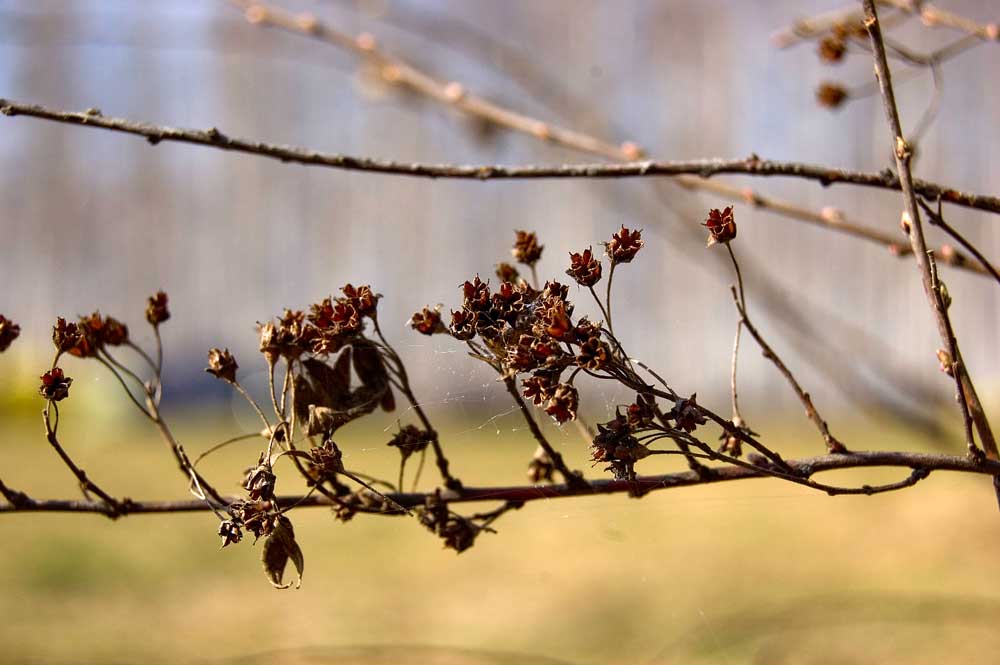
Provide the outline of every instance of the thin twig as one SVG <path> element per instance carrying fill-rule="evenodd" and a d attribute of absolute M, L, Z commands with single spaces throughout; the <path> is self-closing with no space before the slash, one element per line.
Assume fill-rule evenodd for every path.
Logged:
<path fill-rule="evenodd" d="M 50 410 L 54 410 L 56 422 L 58 422 L 58 405 L 50 400 L 42 414 L 45 427 L 47 440 L 60 458 L 77 479 L 84 494 L 93 493 L 101 499 L 106 509 L 106 514 L 111 517 L 116 517 L 121 514 L 122 503 L 102 489 L 90 479 L 84 470 L 77 465 L 65 450 L 59 441 L 55 430 L 50 419 Z M 12 501 L 16 507 L 17 502 Z"/>
<path fill-rule="evenodd" d="M 843 444 L 832 435 L 826 422 L 819 414 L 812 401 L 810 394 L 803 389 L 787 366 L 763 337 L 750 320 L 747 313 L 745 296 L 742 277 L 738 262 L 732 249 L 731 244 L 727 242 L 726 246 L 737 276 L 738 288 L 732 287 L 732 295 L 743 324 L 754 339 L 761 348 L 763 355 L 775 365 L 791 386 L 805 409 L 807 417 L 816 425 L 830 453 L 844 453 L 846 449 Z"/>
<path fill-rule="evenodd" d="M 503 377 L 504 384 L 515 403 L 518 407 L 533 436 L 552 461 L 553 465 L 563 477 L 566 483 L 571 486 L 585 485 L 589 484 L 580 474 L 569 469 L 560 453 L 554 449 L 541 430 L 524 400 L 518 390 L 515 379 L 511 377 Z"/>
<path fill-rule="evenodd" d="M 376 333 L 389 353 L 399 379 L 399 389 L 404 394 L 428 435 L 435 454 L 436 463 L 446 487 L 453 490 L 461 490 L 462 484 L 460 480 L 451 474 L 449 461 L 443 450 L 437 430 L 433 427 L 423 408 L 413 392 L 405 366 L 398 354 L 388 341 L 383 334 L 376 318 L 373 320 Z"/>
<path fill-rule="evenodd" d="M 738 425 L 744 422 L 738 406 L 737 373 L 738 358 L 743 320 L 741 316 L 737 323 L 734 339 L 731 366 L 731 398 L 732 402 L 733 422 Z"/>
<path fill-rule="evenodd" d="M 940 228 L 973 255 L 983 271 L 991 276 L 1000 284 L 1000 271 L 970 242 L 957 230 L 945 221 L 940 206 L 936 212 L 922 199 L 918 199 L 918 203 L 928 215 L 928 220 L 932 225 Z M 938 251 L 934 253 L 937 261 Z M 968 261 L 964 256 L 961 260 Z"/>

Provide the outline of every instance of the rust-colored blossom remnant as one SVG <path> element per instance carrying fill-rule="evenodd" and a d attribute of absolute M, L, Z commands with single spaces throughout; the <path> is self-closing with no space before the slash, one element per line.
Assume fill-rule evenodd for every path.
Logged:
<path fill-rule="evenodd" d="M 234 520 L 225 520 L 220 523 L 218 534 L 222 539 L 222 546 L 223 548 L 229 545 L 238 543 L 242 540 L 243 534 L 239 524 Z"/>
<path fill-rule="evenodd" d="M 447 331 L 442 321 L 440 312 L 442 307 L 440 305 L 432 309 L 426 306 L 422 311 L 413 314 L 409 320 L 408 325 L 415 330 L 420 333 L 428 336 L 439 333 L 446 333 Z"/>
<path fill-rule="evenodd" d="M 52 401 L 60 401 L 68 397 L 70 387 L 72 383 L 72 378 L 65 376 L 63 370 L 59 367 L 54 367 L 40 377 L 42 383 L 39 389 L 39 393 L 47 400 Z"/>
<path fill-rule="evenodd" d="M 148 322 L 155 327 L 171 318 L 168 306 L 168 297 L 166 293 L 162 291 L 158 291 L 155 295 L 149 297 L 145 314 Z"/>
<path fill-rule="evenodd" d="M 678 429 L 682 429 L 689 433 L 694 432 L 697 427 L 706 423 L 707 421 L 696 401 L 696 395 L 694 393 L 687 399 L 682 398 L 677 400 L 674 407 L 668 416 L 675 420 Z"/>
<path fill-rule="evenodd" d="M 842 61 L 846 51 L 846 45 L 844 41 L 837 36 L 832 35 L 820 40 L 818 48 L 818 55 L 822 61 L 829 64 L 833 64 Z"/>
<path fill-rule="evenodd" d="M 502 262 L 497 264 L 495 272 L 501 283 L 506 282 L 517 282 L 519 278 L 519 274 L 516 268 L 509 263 Z"/>
<path fill-rule="evenodd" d="M 356 287 L 349 283 L 342 287 L 345 300 L 349 301 L 360 317 L 364 317 L 375 318 L 376 314 L 377 302 L 381 296 L 373 293 L 369 285 L 364 285 Z"/>
<path fill-rule="evenodd" d="M 512 255 L 517 262 L 531 266 L 535 264 L 541 257 L 544 247 L 538 244 L 536 233 L 520 230 L 516 231 L 516 237 L 514 245 L 511 251 Z"/>
<path fill-rule="evenodd" d="M 61 353 L 69 353 L 81 357 L 88 355 L 88 348 L 82 332 L 76 323 L 68 322 L 63 317 L 58 317 L 52 333 L 53 342 L 57 350 Z"/>
<path fill-rule="evenodd" d="M 636 476 L 634 468 L 636 462 L 650 455 L 649 450 L 638 441 L 633 434 L 627 416 L 619 412 L 614 419 L 606 423 L 597 424 L 598 433 L 593 439 L 590 450 L 592 460 L 596 463 L 608 463 L 606 470 L 611 471 L 615 478 L 621 480 L 625 479 L 634 480 Z"/>
<path fill-rule="evenodd" d="M 707 227 L 710 233 L 707 244 L 709 247 L 715 244 L 720 244 L 727 243 L 736 238 L 737 233 L 737 229 L 734 218 L 734 212 L 732 207 L 727 207 L 721 212 L 717 209 L 710 210 L 707 219 L 702 225 Z"/>
<path fill-rule="evenodd" d="M 439 494 L 427 496 L 424 506 L 417 509 L 419 523 L 442 539 L 446 548 L 452 549 L 459 553 L 463 552 L 472 546 L 481 529 L 469 519 L 450 511 L 447 502 L 441 498 Z"/>
<path fill-rule="evenodd" d="M 7 350 L 20 333 L 20 326 L 4 316 L 0 314 L 0 353 Z"/>
<path fill-rule="evenodd" d="M 550 483 L 554 482 L 554 475 L 556 468 L 549 454 L 539 445 L 528 467 L 527 476 L 530 482 L 537 484 L 544 482 Z"/>
<path fill-rule="evenodd" d="M 601 279 L 602 271 L 602 264 L 594 255 L 591 248 L 588 248 L 581 253 L 570 253 L 570 268 L 565 272 L 570 276 L 579 284 L 586 287 L 591 287 Z"/>
<path fill-rule="evenodd" d="M 236 360 L 228 349 L 221 350 L 217 348 L 212 348 L 208 354 L 208 366 L 205 371 L 227 382 L 232 383 L 236 382 L 236 373 L 238 365 Z"/>
<path fill-rule="evenodd" d="M 848 97 L 848 92 L 843 86 L 837 83 L 828 82 L 824 82 L 817 88 L 816 95 L 816 99 L 820 106 L 830 109 L 835 109 L 841 106 Z"/>
<path fill-rule="evenodd" d="M 274 498 L 274 490 L 276 482 L 276 477 L 269 462 L 262 453 L 258 464 L 248 471 L 243 487 L 248 491 L 250 499 L 254 501 L 264 500 L 268 501 Z"/>
<path fill-rule="evenodd" d="M 449 330 L 454 338 L 461 341 L 465 341 L 473 339 L 476 334 L 476 327 L 478 316 L 476 312 L 470 312 L 465 309 L 451 312 L 451 323 Z"/>
<path fill-rule="evenodd" d="M 413 454 L 424 451 L 430 443 L 436 439 L 436 433 L 421 429 L 413 425 L 406 425 L 399 430 L 387 444 L 388 446 L 397 448 L 400 452 L 401 456 L 404 461 Z"/>
<path fill-rule="evenodd" d="M 281 317 L 276 320 L 258 324 L 258 330 L 260 343 L 259 349 L 270 362 L 274 362 L 280 357 L 292 360 L 309 351 L 316 351 L 317 343 L 317 338 L 321 336 L 321 331 L 306 321 L 306 316 L 303 311 L 285 309 Z"/>
<path fill-rule="evenodd" d="M 612 239 L 605 244 L 606 253 L 613 265 L 623 263 L 630 263 L 645 243 L 641 238 L 642 230 L 631 230 L 623 225 L 619 231 L 613 234 Z"/>
<path fill-rule="evenodd" d="M 112 346 L 119 346 L 129 341 L 129 333 L 128 328 L 125 324 L 110 316 L 106 316 L 104 320 L 102 335 L 102 342 L 107 345 Z"/>
<path fill-rule="evenodd" d="M 83 339 L 77 343 L 76 347 L 68 350 L 71 354 L 80 357 L 88 357 L 93 355 L 104 346 L 119 346 L 127 342 L 129 338 L 128 327 L 113 317 L 105 317 L 95 310 L 90 316 L 80 317 L 76 325 Z"/>
<path fill-rule="evenodd" d="M 559 384 L 552 393 L 545 407 L 545 412 L 561 424 L 576 418 L 577 411 L 579 403 L 579 394 L 575 387 L 569 384 Z"/>

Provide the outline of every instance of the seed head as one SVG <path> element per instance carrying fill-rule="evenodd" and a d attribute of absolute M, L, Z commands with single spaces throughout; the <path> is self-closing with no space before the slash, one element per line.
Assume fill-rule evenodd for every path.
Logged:
<path fill-rule="evenodd" d="M 8 319 L 4 316 L 0 314 L 0 353 L 4 352 L 20 334 L 20 326 Z"/>
<path fill-rule="evenodd" d="M 60 401 L 68 397 L 69 389 L 73 379 L 65 375 L 60 367 L 55 367 L 41 376 L 41 385 L 38 392 L 47 400 L 52 401 Z"/>
<path fill-rule="evenodd" d="M 619 231 L 614 233 L 611 240 L 605 243 L 606 253 L 613 264 L 623 263 L 627 263 L 631 262 L 637 253 L 643 247 L 644 242 L 641 238 L 642 230 L 631 230 L 623 225 Z"/>
<path fill-rule="evenodd" d="M 538 244 L 538 240 L 535 233 L 521 230 L 518 230 L 512 251 L 512 256 L 520 263 L 532 266 L 541 258 L 542 252 L 544 247 Z"/>
<path fill-rule="evenodd" d="M 429 336 L 438 333 L 445 333 L 447 330 L 442 322 L 440 314 L 441 308 L 440 304 L 433 309 L 426 307 L 422 310 L 413 314 L 408 323 L 413 329 L 422 334 Z"/>
<path fill-rule="evenodd" d="M 592 249 L 589 247 L 581 253 L 570 253 L 571 267 L 565 272 L 570 276 L 579 284 L 586 287 L 591 287 L 601 279 L 602 267 L 601 263 L 593 254 Z"/>
<path fill-rule="evenodd" d="M 717 209 L 710 210 L 708 217 L 702 225 L 707 227 L 710 232 L 707 244 L 708 247 L 720 243 L 728 243 L 736 237 L 737 233 L 737 229 L 734 218 L 733 207 L 727 207 L 721 212 Z"/>
<path fill-rule="evenodd" d="M 818 88 L 816 92 L 816 99 L 820 106 L 830 109 L 835 109 L 841 106 L 848 97 L 848 92 L 843 86 L 837 83 L 827 82 L 823 82 Z"/>
<path fill-rule="evenodd" d="M 204 370 L 220 379 L 235 384 L 238 365 L 236 360 L 228 349 L 222 350 L 213 347 L 208 354 L 208 367 Z"/>
<path fill-rule="evenodd" d="M 168 297 L 166 293 L 162 291 L 158 291 L 154 296 L 149 297 L 145 314 L 147 320 L 152 326 L 156 327 L 170 318 L 170 314 L 168 308 Z"/>

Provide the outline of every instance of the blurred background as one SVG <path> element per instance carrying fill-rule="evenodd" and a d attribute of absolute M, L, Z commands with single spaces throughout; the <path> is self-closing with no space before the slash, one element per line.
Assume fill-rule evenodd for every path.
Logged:
<path fill-rule="evenodd" d="M 295 522 L 307 557 L 306 585 L 297 593 L 273 593 L 257 570 L 258 546 L 216 551 L 213 520 L 201 515 L 107 520 L 21 515 L 0 518 L 3 657 L 22 662 L 322 661 L 525 662 L 528 656 L 578 663 L 768 662 L 960 662 L 995 645 L 1000 592 L 989 573 L 1000 544 L 990 484 L 974 478 L 934 477 L 915 490 L 887 497 L 830 499 L 770 481 L 655 494 L 640 502 L 617 498 L 545 503 L 505 517 L 494 535 L 457 559 L 415 524 L 359 518 L 345 527 L 319 509 Z M 162 287 L 171 297 L 164 406 L 193 452 L 255 427 L 246 409 L 202 369 L 210 346 L 232 348 L 252 390 L 264 385 L 254 326 L 286 307 L 304 308 L 348 283 L 369 283 L 383 295 L 379 318 L 406 361 L 420 395 L 469 483 L 519 482 L 534 446 L 495 379 L 447 339 L 418 337 L 404 323 L 425 304 L 457 305 L 460 282 L 507 260 L 515 229 L 536 230 L 545 248 L 539 275 L 564 279 L 568 252 L 600 245 L 622 224 L 643 229 L 647 248 L 616 274 L 615 326 L 630 352 L 717 411 L 727 412 L 731 344 L 736 320 L 723 253 L 704 250 L 703 215 L 726 200 L 652 180 L 436 181 L 308 168 L 258 158 L 33 120 L 0 118 L 0 312 L 22 324 L 22 338 L 0 358 L 0 411 L 8 426 L 0 451 L 1 477 L 35 495 L 69 496 L 75 489 L 40 437 L 35 379 L 49 361 L 51 322 L 98 309 L 130 323 L 139 342 L 151 342 L 141 317 L 147 296 Z M 838 66 L 820 62 L 814 41 L 779 51 L 769 37 L 798 19 L 842 6 L 842 1 L 581 2 L 574 0 L 280 0 L 279 7 L 313 14 L 348 34 L 371 33 L 387 52 L 511 109 L 618 144 L 632 140 L 657 159 L 760 156 L 878 172 L 891 164 L 888 134 L 878 96 L 855 98 L 833 112 L 817 105 L 814 90 L 826 80 L 858 90 L 872 81 L 870 56 L 855 48 Z M 0 0 L 0 97 L 181 127 L 217 127 L 228 135 L 384 159 L 481 164 L 592 162 L 601 159 L 488 125 L 390 84 L 355 54 L 294 33 L 248 24 L 239 8 L 221 0 Z M 950 382 L 937 368 L 938 337 L 912 261 L 893 258 L 886 249 L 737 203 L 738 241 L 752 315 L 849 447 L 963 451 Z M 996 44 L 983 44 L 946 63 L 938 117 L 918 145 L 916 176 L 981 194 L 1000 190 Z M 162 498 L 184 495 L 165 452 L 104 374 L 77 362 L 63 424 L 75 456 L 118 494 Z M 992 414 L 1000 404 L 1000 366 L 995 355 L 1000 296 L 988 278 L 942 266 L 965 359 Z M 790 457 L 823 449 L 782 379 L 746 339 L 740 369 L 742 407 L 751 424 Z M 792 180 L 718 178 L 817 211 L 829 205 L 883 233 L 899 233 L 899 194 Z M 344 446 L 353 466 L 392 477 L 397 456 L 383 444 L 403 413 L 353 428 Z M 946 217 L 990 258 L 1000 255 L 1000 235 L 991 216 L 950 206 Z M 929 75 L 902 79 L 896 91 L 905 127 L 913 127 L 934 96 Z M 960 35 L 910 20 L 892 30 L 900 42 L 927 53 Z M 628 396 L 594 384 L 585 389 L 582 410 L 591 421 L 606 419 Z M 939 5 L 982 23 L 1000 18 L 991 0 L 942 1 Z M 245 448 L 222 453 L 205 467 L 222 477 L 252 462 L 257 453 Z M 573 430 L 546 426 L 571 461 L 585 469 L 587 452 Z M 579 311 L 597 313 L 581 292 Z"/>

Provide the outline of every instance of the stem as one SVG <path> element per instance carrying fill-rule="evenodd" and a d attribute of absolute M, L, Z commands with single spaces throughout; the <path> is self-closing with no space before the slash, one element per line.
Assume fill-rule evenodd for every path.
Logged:
<path fill-rule="evenodd" d="M 865 15 L 864 25 L 868 31 L 874 55 L 876 77 L 878 81 L 886 117 L 893 140 L 896 167 L 904 204 L 904 209 L 909 222 L 909 237 L 927 299 L 936 320 L 939 333 L 951 360 L 951 373 L 955 381 L 959 405 L 966 434 L 966 444 L 970 455 L 977 458 L 983 456 L 983 451 L 978 448 L 972 436 L 973 423 L 970 409 L 983 410 L 975 396 L 974 386 L 962 359 L 938 279 L 933 255 L 928 253 L 916 197 L 918 184 L 913 178 L 910 166 L 912 151 L 904 136 L 895 99 L 881 31 L 874 0 L 863 0 Z M 974 423 L 980 430 L 980 439 L 986 449 L 985 455 L 991 459 L 1000 458 L 988 421 L 983 419 Z"/>
<path fill-rule="evenodd" d="M 734 340 L 731 367 L 731 392 L 733 419 L 734 423 L 738 426 L 743 423 L 743 419 L 739 410 L 738 402 L 737 381 L 737 370 L 739 347 L 743 321 L 742 318 L 738 320 Z"/>
<path fill-rule="evenodd" d="M 238 381 L 234 379 L 232 384 L 237 391 L 244 397 L 260 418 L 267 430 L 270 431 L 272 427 L 258 404 L 254 399 Z"/>
<path fill-rule="evenodd" d="M 124 379 L 112 365 L 100 355 L 96 355 L 95 359 L 108 369 L 114 375 L 129 398 L 139 411 L 148 418 L 155 421 L 150 410 L 143 406 L 132 393 Z M 144 393 L 149 394 L 144 385 L 143 387 Z"/>
<path fill-rule="evenodd" d="M 121 511 L 121 503 L 90 480 L 85 471 L 76 464 L 62 446 L 59 441 L 56 434 L 59 416 L 58 406 L 53 402 L 49 400 L 43 413 L 43 421 L 45 426 L 47 440 L 63 462 L 76 477 L 85 496 L 89 499 L 88 493 L 93 493 L 99 497 L 108 510 L 109 517 L 117 517 Z M 55 426 L 50 419 L 50 413 L 53 409 L 55 414 Z M 14 506 L 18 504 L 4 493 Z M 15 497 L 22 503 L 23 499 L 19 497 Z"/>
<path fill-rule="evenodd" d="M 819 431 L 830 453 L 842 453 L 846 451 L 846 447 L 832 435 L 826 422 L 821 416 L 813 403 L 810 394 L 803 389 L 787 366 L 765 340 L 749 319 L 746 308 L 746 301 L 741 273 L 737 259 L 730 243 L 725 243 L 732 261 L 737 278 L 738 288 L 732 287 L 732 295 L 743 324 L 762 350 L 764 357 L 771 361 L 786 379 L 799 399 L 805 409 L 807 417 L 813 422 Z"/>
<path fill-rule="evenodd" d="M 462 487 L 462 482 L 450 474 L 449 461 L 445 455 L 437 433 L 412 390 L 405 367 L 398 355 L 383 334 L 376 318 L 373 318 L 374 328 L 377 335 L 389 353 L 400 381 L 400 390 L 407 399 L 425 430 L 431 434 L 431 442 L 435 455 L 437 466 L 447 488 L 460 491 Z"/>
<path fill-rule="evenodd" d="M 552 461 L 553 465 L 560 473 L 569 486 L 584 486 L 588 484 L 578 472 L 571 471 L 567 466 L 560 453 L 555 450 L 548 441 L 533 417 L 527 405 L 518 391 L 515 379 L 511 377 L 504 377 L 503 381 L 508 391 L 514 400 L 535 439 L 548 455 Z"/>
<path fill-rule="evenodd" d="M 617 264 L 613 260 L 610 267 L 606 288 L 605 300 L 606 304 L 605 311 L 609 331 L 614 338 L 613 324 L 611 317 L 611 298 L 613 278 Z"/>

